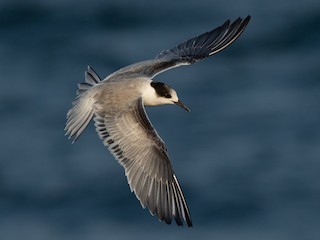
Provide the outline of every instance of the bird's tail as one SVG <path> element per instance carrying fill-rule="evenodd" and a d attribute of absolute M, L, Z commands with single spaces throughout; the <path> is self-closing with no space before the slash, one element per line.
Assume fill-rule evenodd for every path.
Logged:
<path fill-rule="evenodd" d="M 77 140 L 88 124 L 92 118 L 94 113 L 94 96 L 91 91 L 87 91 L 90 89 L 101 81 L 100 77 L 97 74 L 89 65 L 85 75 L 85 82 L 78 84 L 77 96 L 74 102 L 72 103 L 73 107 L 68 111 L 67 116 L 67 120 L 65 129 L 66 133 L 70 138 L 74 137 L 73 143 Z"/>

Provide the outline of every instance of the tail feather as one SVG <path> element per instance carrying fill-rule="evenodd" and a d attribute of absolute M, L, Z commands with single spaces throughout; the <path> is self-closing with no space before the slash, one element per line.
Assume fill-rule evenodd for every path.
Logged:
<path fill-rule="evenodd" d="M 86 72 L 85 73 L 86 82 L 90 83 L 88 82 L 91 81 L 92 85 L 94 85 L 100 82 L 101 80 L 101 79 L 97 73 L 89 66 L 88 67 L 88 68 Z"/>
<path fill-rule="evenodd" d="M 101 81 L 100 77 L 97 74 L 89 65 L 85 75 L 85 82 L 78 84 L 77 96 L 75 101 L 72 103 L 73 107 L 68 111 L 67 116 L 67 120 L 65 130 L 67 135 L 69 135 L 69 139 L 74 137 L 73 144 L 77 140 L 88 124 L 92 118 L 94 113 L 94 109 L 93 108 L 94 104 L 94 100 L 93 95 L 89 90 Z"/>

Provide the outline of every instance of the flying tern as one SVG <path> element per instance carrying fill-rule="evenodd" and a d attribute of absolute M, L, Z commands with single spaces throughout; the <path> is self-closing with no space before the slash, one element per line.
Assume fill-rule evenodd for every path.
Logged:
<path fill-rule="evenodd" d="M 173 217 L 178 225 L 183 225 L 184 221 L 191 228 L 192 221 L 184 195 L 172 167 L 165 144 L 152 125 L 147 116 L 144 106 L 156 106 L 166 104 L 175 104 L 190 112 L 190 110 L 178 97 L 176 91 L 166 84 L 151 80 L 157 75 L 164 71 L 180 66 L 192 64 L 220 52 L 236 40 L 246 27 L 250 20 L 250 15 L 244 19 L 240 18 L 231 23 L 229 20 L 217 28 L 186 41 L 169 50 L 164 50 L 153 59 L 140 62 L 122 68 L 103 79 L 89 66 L 85 74 L 85 82 L 78 85 L 77 95 L 72 107 L 68 112 L 65 130 L 69 138 L 74 138 L 73 142 L 77 140 L 88 124 L 93 118 L 96 130 L 103 143 L 124 168 L 131 191 L 135 193 L 143 208 L 147 207 L 152 215 L 156 214 L 159 220 L 170 224 Z"/>

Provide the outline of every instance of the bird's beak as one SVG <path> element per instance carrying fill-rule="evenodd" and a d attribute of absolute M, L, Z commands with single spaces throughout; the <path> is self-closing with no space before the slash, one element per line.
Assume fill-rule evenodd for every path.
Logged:
<path fill-rule="evenodd" d="M 174 103 L 184 109 L 189 112 L 191 112 L 191 110 L 180 100 L 176 101 L 178 102 L 174 102 Z"/>

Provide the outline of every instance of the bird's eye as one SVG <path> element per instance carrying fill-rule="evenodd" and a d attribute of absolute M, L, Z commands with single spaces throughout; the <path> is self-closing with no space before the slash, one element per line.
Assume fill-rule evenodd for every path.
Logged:
<path fill-rule="evenodd" d="M 166 98 L 171 98 L 172 97 L 169 93 L 165 94 L 164 98 L 165 97 Z"/>

